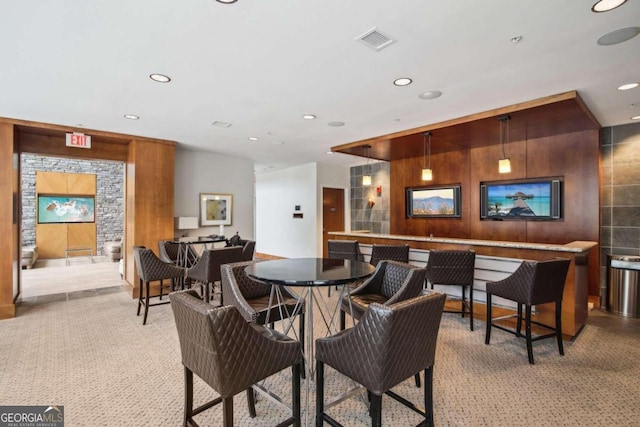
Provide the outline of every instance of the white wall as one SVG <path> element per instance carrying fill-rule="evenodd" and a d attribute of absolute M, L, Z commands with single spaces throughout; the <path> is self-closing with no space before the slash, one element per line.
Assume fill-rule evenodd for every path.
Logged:
<path fill-rule="evenodd" d="M 277 171 L 258 173 L 256 177 L 256 232 L 257 242 L 256 251 L 265 254 L 290 258 L 303 257 L 316 257 L 322 255 L 322 187 L 345 188 L 346 206 L 348 208 L 349 168 L 341 166 L 333 166 L 312 163 Z M 296 205 L 300 205 L 300 211 L 303 215 L 302 219 L 293 218 Z"/>
<path fill-rule="evenodd" d="M 174 216 L 186 216 L 199 217 L 199 193 L 211 193 L 232 194 L 232 226 L 225 226 L 225 235 L 229 237 L 238 231 L 241 237 L 247 239 L 254 239 L 254 168 L 252 160 L 228 156 L 202 151 L 187 150 L 177 146 L 175 160 L 175 199 Z M 213 234 L 219 234 L 219 226 L 200 228 L 196 230 L 188 230 L 188 236 L 199 236 Z"/>

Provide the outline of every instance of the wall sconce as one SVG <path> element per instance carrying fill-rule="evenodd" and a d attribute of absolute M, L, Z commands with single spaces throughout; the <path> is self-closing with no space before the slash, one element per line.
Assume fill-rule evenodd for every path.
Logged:
<path fill-rule="evenodd" d="M 369 208 L 373 208 L 374 204 L 375 206 L 375 201 L 373 199 L 369 199 L 367 204 Z"/>
<path fill-rule="evenodd" d="M 431 149 L 431 132 L 425 132 L 423 135 L 423 167 L 421 177 L 423 181 L 431 181 L 433 178 L 432 170 L 430 165 Z M 428 167 L 427 164 L 427 155 L 428 157 Z M 428 144 L 426 143 L 428 138 Z"/>
<path fill-rule="evenodd" d="M 500 142 L 502 153 L 502 157 L 499 161 L 499 173 L 510 173 L 511 171 L 510 159 L 506 156 L 505 149 L 505 144 L 509 139 L 509 125 L 510 115 L 504 115 L 498 118 L 500 122 Z"/>
<path fill-rule="evenodd" d="M 369 152 L 371 148 L 370 144 L 364 146 L 365 153 L 367 160 L 364 170 L 364 172 L 362 180 L 362 185 L 365 186 L 369 186 L 372 184 L 371 169 L 369 165 Z"/>

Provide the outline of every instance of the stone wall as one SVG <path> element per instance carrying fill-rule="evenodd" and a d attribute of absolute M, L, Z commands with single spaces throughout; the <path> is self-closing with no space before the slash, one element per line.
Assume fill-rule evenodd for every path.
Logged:
<path fill-rule="evenodd" d="M 640 154 L 640 123 L 603 128 L 601 132 L 601 169 L 602 173 L 600 197 L 601 201 L 601 230 L 600 234 L 601 246 L 601 296 L 605 296 L 605 290 L 607 267 L 607 255 L 640 255 Z"/>
<path fill-rule="evenodd" d="M 377 162 L 372 164 L 353 167 L 350 170 L 350 191 L 351 231 L 364 230 L 369 230 L 370 232 L 388 234 L 390 230 L 390 164 L 387 162 Z M 370 171 L 372 178 L 372 186 L 362 186 L 362 177 L 365 171 Z M 382 190 L 379 196 L 376 190 L 379 186 Z M 371 200 L 374 204 L 372 207 L 368 205 Z"/>
<path fill-rule="evenodd" d="M 23 245 L 34 245 L 36 240 L 35 230 L 36 222 L 36 195 L 35 191 L 37 171 L 91 174 L 96 174 L 96 204 L 95 208 L 96 222 L 97 252 L 101 253 L 104 242 L 123 237 L 125 203 L 124 200 L 125 166 L 124 162 L 71 159 L 58 157 L 52 157 L 23 153 L 21 159 L 22 210 L 21 235 Z"/>

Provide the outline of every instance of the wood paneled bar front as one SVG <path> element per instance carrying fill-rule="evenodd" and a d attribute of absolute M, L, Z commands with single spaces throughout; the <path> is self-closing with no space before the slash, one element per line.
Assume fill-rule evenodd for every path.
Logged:
<path fill-rule="evenodd" d="M 597 242 L 589 241 L 575 241 L 563 245 L 555 244 L 481 240 L 439 237 L 411 236 L 367 233 L 359 232 L 329 232 L 330 239 L 356 240 L 361 244 L 409 244 L 412 251 L 445 250 L 474 250 L 476 254 L 485 258 L 491 258 L 497 261 L 546 260 L 558 257 L 567 258 L 571 261 L 564 288 L 562 310 L 562 329 L 564 336 L 575 337 L 584 325 L 588 315 L 588 264 L 590 252 L 597 250 Z M 553 325 L 554 307 L 553 303 L 536 306 L 536 317 L 541 321 Z M 478 304 L 474 294 L 474 316 L 478 315 L 477 319 L 486 318 L 486 307 L 481 299 Z"/>

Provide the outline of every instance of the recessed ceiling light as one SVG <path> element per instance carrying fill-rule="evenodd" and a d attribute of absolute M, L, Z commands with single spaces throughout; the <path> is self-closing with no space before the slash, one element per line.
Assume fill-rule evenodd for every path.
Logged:
<path fill-rule="evenodd" d="M 639 86 L 639 83 L 627 83 L 629 84 L 625 84 L 618 87 L 617 89 L 622 91 L 631 89 L 635 88 Z"/>
<path fill-rule="evenodd" d="M 260 139 L 256 137 L 249 137 L 247 138 L 251 141 L 257 141 Z"/>
<path fill-rule="evenodd" d="M 632 120 L 640 120 L 640 115 L 635 116 L 631 117 Z"/>
<path fill-rule="evenodd" d="M 335 127 L 340 127 L 345 125 L 345 122 L 337 121 L 333 121 L 328 123 L 328 126 Z"/>
<path fill-rule="evenodd" d="M 308 120 L 312 120 L 316 118 L 316 116 L 312 114 L 304 114 L 302 117 L 303 119 Z"/>
<path fill-rule="evenodd" d="M 510 39 L 511 42 L 515 44 L 519 43 L 523 38 L 520 34 L 519 36 L 515 36 Z"/>
<path fill-rule="evenodd" d="M 419 98 L 427 100 L 432 99 L 439 98 L 442 94 L 442 92 L 437 90 L 430 90 L 432 91 L 427 91 L 420 94 Z"/>
<path fill-rule="evenodd" d="M 630 39 L 636 36 L 640 33 L 640 27 L 626 27 L 628 28 L 619 29 L 608 33 L 602 36 L 597 40 L 597 44 L 602 46 L 606 46 L 621 43 Z"/>
<path fill-rule="evenodd" d="M 327 151 L 326 154 L 328 155 L 332 155 L 335 153 L 332 151 Z"/>
<path fill-rule="evenodd" d="M 217 1 L 224 4 L 229 4 L 234 3 L 238 0 L 215 0 Z"/>
<path fill-rule="evenodd" d="M 130 114 L 125 114 L 124 117 L 131 120 L 138 120 L 140 117 L 136 115 Z"/>
<path fill-rule="evenodd" d="M 165 75 L 161 74 L 150 74 L 149 78 L 150 77 L 153 80 L 157 82 L 163 83 L 167 83 L 171 81 L 171 78 Z"/>
<path fill-rule="evenodd" d="M 412 83 L 412 79 L 408 78 L 398 78 L 392 83 L 397 86 L 406 86 L 411 84 Z"/>
<path fill-rule="evenodd" d="M 620 6 L 626 2 L 626 0 L 599 0 L 592 6 L 591 10 L 596 13 L 605 12 L 616 8 Z"/>

